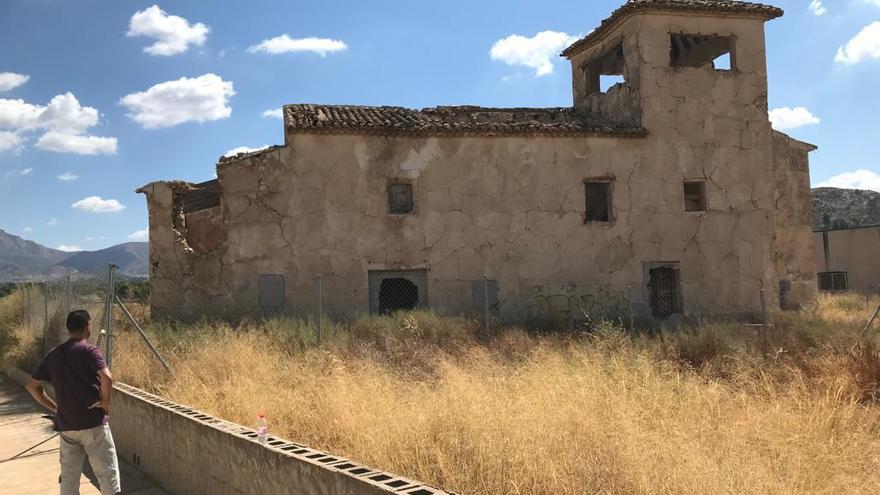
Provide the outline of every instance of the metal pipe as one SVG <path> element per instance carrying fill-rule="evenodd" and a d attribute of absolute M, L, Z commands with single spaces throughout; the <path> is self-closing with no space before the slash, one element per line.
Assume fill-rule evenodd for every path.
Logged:
<path fill-rule="evenodd" d="M 483 283 L 484 281 L 483 290 L 484 316 L 484 331 L 488 337 L 489 331 L 489 324 L 490 320 L 489 313 L 488 283 L 488 269 L 485 269 L 483 275 Z"/>
<path fill-rule="evenodd" d="M 125 314 L 134 325 L 143 339 L 146 343 L 156 358 L 158 359 L 168 372 L 172 372 L 172 370 L 152 343 L 138 323 L 133 317 L 119 297 L 115 294 L 115 298 Z"/>
<path fill-rule="evenodd" d="M 317 274 L 318 284 L 318 304 L 317 327 L 317 345 L 321 345 L 321 337 L 322 307 L 322 274 Z"/>
<path fill-rule="evenodd" d="M 108 295 L 107 318 L 106 356 L 105 356 L 107 367 L 111 369 L 112 363 L 112 331 L 113 317 L 112 313 L 114 296 L 115 295 L 114 276 L 115 265 L 109 262 L 108 267 Z"/>

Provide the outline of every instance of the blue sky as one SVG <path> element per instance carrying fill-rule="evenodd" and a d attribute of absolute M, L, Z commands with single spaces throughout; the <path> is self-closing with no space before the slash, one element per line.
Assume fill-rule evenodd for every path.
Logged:
<path fill-rule="evenodd" d="M 152 180 L 175 179 L 198 181 L 212 179 L 217 158 L 231 149 L 283 143 L 281 120 L 262 114 L 285 103 L 303 102 L 421 107 L 449 104 L 473 104 L 489 106 L 566 106 L 571 104 L 570 73 L 556 54 L 566 42 L 595 28 L 623 0 L 505 1 L 488 0 L 317 2 L 289 1 L 196 1 L 0 0 L 0 228 L 51 247 L 97 249 L 143 237 L 147 217 L 144 198 L 133 191 Z M 880 92 L 880 0 L 788 0 L 775 2 L 787 15 L 767 24 L 770 107 L 787 133 L 820 146 L 811 161 L 813 182 L 880 190 L 880 159 L 873 146 L 880 131 Z"/>

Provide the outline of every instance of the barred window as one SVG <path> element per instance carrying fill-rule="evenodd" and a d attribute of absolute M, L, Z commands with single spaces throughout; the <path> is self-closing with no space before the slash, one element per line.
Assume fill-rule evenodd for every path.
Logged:
<path fill-rule="evenodd" d="M 818 272 L 819 291 L 834 292 L 848 291 L 848 272 Z"/>
<path fill-rule="evenodd" d="M 390 214 L 407 214 L 412 213 L 414 209 L 413 192 L 412 184 L 396 182 L 388 184 L 388 201 Z"/>

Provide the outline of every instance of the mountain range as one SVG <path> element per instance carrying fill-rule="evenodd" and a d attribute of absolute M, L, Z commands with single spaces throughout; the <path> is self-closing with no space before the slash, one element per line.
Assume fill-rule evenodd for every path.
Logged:
<path fill-rule="evenodd" d="M 85 277 L 100 276 L 106 273 L 108 262 L 118 266 L 117 274 L 124 277 L 144 277 L 148 275 L 149 261 L 148 243 L 142 242 L 126 243 L 95 251 L 66 252 L 52 249 L 8 233 L 0 228 L 0 281 L 41 280 L 69 275 L 77 277 Z"/>

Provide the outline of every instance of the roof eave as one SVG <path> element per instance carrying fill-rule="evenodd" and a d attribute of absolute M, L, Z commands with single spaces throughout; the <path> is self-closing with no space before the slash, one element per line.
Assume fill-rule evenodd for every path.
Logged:
<path fill-rule="evenodd" d="M 784 14 L 784 10 L 774 7 L 772 12 L 734 12 L 695 10 L 652 8 L 631 8 L 615 13 L 609 18 L 603 21 L 601 25 L 583 38 L 574 42 L 560 53 L 560 57 L 570 59 L 585 50 L 604 40 L 607 35 L 629 18 L 639 14 L 663 13 L 668 14 L 705 16 L 709 15 L 731 17 L 760 19 L 766 22 L 780 17 Z"/>

